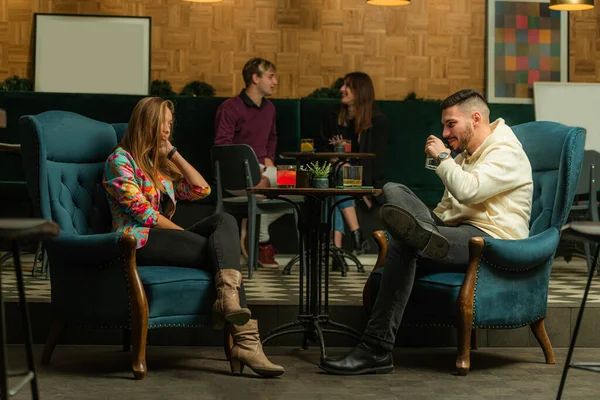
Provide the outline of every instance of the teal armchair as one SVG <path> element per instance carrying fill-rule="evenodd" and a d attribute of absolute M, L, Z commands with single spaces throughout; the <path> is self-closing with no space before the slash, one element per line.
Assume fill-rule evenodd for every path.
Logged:
<path fill-rule="evenodd" d="M 19 121 L 23 161 L 28 187 L 38 215 L 56 222 L 60 225 L 60 237 L 45 242 L 50 263 L 51 297 L 54 320 L 43 353 L 42 364 L 49 363 L 54 349 L 66 325 L 120 329 L 124 330 L 125 348 L 132 344 L 132 368 L 135 379 L 143 379 L 147 372 L 145 351 L 148 329 L 167 327 L 197 327 L 210 326 L 211 307 L 216 297 L 212 275 L 206 271 L 186 268 L 158 266 L 136 267 L 136 242 L 133 236 L 111 231 L 111 218 L 102 182 L 105 161 L 123 135 L 127 125 L 99 122 L 74 113 L 61 111 L 49 111 L 38 115 L 21 117 Z"/>
<path fill-rule="evenodd" d="M 402 322 L 403 326 L 432 326 L 457 328 L 458 353 L 455 366 L 459 375 L 466 375 L 470 368 L 470 346 L 476 347 L 476 329 L 507 329 L 530 326 L 534 335 L 542 348 L 547 363 L 554 364 L 555 360 L 552 347 L 543 322 L 546 315 L 550 273 L 560 237 L 560 230 L 567 218 L 576 190 L 584 156 L 585 129 L 565 126 L 554 122 L 539 121 L 520 124 L 512 128 L 521 142 L 532 166 L 534 187 L 529 237 L 521 240 L 506 240 L 478 237 L 472 238 L 469 244 L 470 260 L 465 273 L 427 269 L 417 270 L 417 278 Z M 368 313 L 371 309 L 378 290 L 389 237 L 386 231 L 376 231 L 374 237 L 379 246 L 379 257 L 363 292 L 363 301 Z"/>

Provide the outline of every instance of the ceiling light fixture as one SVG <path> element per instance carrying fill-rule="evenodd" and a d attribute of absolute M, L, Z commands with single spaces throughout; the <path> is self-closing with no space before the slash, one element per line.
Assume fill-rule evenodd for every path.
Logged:
<path fill-rule="evenodd" d="M 566 11 L 579 11 L 593 9 L 594 7 L 594 0 L 550 0 L 550 4 L 549 8 L 553 10 Z"/>

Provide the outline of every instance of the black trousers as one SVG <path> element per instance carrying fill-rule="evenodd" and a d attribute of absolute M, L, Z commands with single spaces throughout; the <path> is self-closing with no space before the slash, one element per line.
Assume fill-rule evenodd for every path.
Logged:
<path fill-rule="evenodd" d="M 448 255 L 442 259 L 431 259 L 421 255 L 414 249 L 403 243 L 392 238 L 388 244 L 388 248 L 384 265 L 381 272 L 380 286 L 362 340 L 374 346 L 378 346 L 388 351 L 392 351 L 400 324 L 415 281 L 417 267 L 435 270 L 465 272 L 469 259 L 468 243 L 473 236 L 490 236 L 474 226 L 465 224 L 456 226 L 446 226 L 443 221 L 430 211 L 426 205 L 406 186 L 395 183 L 388 183 L 382 188 L 387 203 L 397 205 L 402 207 L 418 219 L 436 225 L 441 234 L 448 239 L 450 246 Z M 379 273 L 379 270 L 372 274 Z"/>
<path fill-rule="evenodd" d="M 149 235 L 146 244 L 136 252 L 137 263 L 138 267 L 149 266 L 172 266 L 201 269 L 216 273 L 222 269 L 233 269 L 240 270 L 240 257 L 239 234 L 237 222 L 232 215 L 224 213 L 218 213 L 202 220 L 185 230 L 160 229 L 156 228 L 150 229 Z M 240 303 L 242 307 L 246 307 L 246 298 L 243 284 L 240 290 Z"/>

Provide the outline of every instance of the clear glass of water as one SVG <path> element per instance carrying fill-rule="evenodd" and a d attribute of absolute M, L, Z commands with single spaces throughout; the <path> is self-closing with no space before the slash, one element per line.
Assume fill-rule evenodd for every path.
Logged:
<path fill-rule="evenodd" d="M 432 170 L 436 170 L 437 166 L 438 166 L 437 162 L 433 157 L 427 156 L 426 159 L 425 164 L 425 168 Z"/>

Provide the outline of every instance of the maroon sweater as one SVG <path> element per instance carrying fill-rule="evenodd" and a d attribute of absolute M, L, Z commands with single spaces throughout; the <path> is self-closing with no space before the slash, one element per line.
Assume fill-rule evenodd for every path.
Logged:
<path fill-rule="evenodd" d="M 275 152 L 277 143 L 276 120 L 276 114 L 274 105 L 264 97 L 259 107 L 242 91 L 239 95 L 223 102 L 217 109 L 215 123 L 215 145 L 236 144 L 246 144 L 252 147 L 260 163 L 264 165 L 264 159 L 268 158 L 275 162 Z"/>

